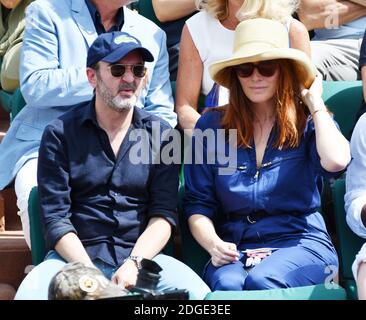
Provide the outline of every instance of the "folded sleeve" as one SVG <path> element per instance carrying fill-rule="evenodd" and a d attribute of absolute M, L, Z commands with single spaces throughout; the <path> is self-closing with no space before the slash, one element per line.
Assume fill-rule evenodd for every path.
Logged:
<path fill-rule="evenodd" d="M 168 129 L 164 132 L 170 136 L 169 140 L 163 142 L 161 145 L 158 163 L 154 164 L 151 179 L 149 190 L 150 195 L 149 212 L 149 218 L 156 217 L 161 217 L 167 220 L 174 229 L 177 225 L 177 209 L 178 197 L 179 175 L 179 161 L 173 161 L 174 159 L 169 158 L 167 153 L 171 145 L 174 141 L 177 142 L 176 137 L 177 131 L 172 129 Z"/>

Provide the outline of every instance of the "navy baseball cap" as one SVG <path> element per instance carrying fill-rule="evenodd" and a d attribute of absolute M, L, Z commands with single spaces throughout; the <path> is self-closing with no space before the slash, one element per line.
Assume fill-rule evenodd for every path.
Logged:
<path fill-rule="evenodd" d="M 149 50 L 143 47 L 140 41 L 126 32 L 115 31 L 113 32 L 100 34 L 92 44 L 88 51 L 87 60 L 87 67 L 89 67 L 100 61 L 104 61 L 106 62 L 113 63 L 117 62 L 129 53 L 134 50 L 139 50 L 144 61 L 150 62 L 154 61 L 154 57 Z"/>

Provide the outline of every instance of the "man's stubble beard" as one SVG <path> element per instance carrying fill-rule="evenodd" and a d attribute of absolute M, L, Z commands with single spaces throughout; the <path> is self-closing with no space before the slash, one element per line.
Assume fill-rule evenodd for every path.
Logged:
<path fill-rule="evenodd" d="M 135 90 L 134 95 L 129 98 L 124 98 L 119 95 L 113 96 L 108 88 L 107 88 L 102 79 L 98 78 L 98 85 L 97 90 L 101 98 L 105 105 L 118 112 L 124 112 L 129 110 L 135 106 L 137 102 L 137 94 L 135 85 L 129 85 L 121 84 L 117 91 L 124 89 L 130 89 Z"/>

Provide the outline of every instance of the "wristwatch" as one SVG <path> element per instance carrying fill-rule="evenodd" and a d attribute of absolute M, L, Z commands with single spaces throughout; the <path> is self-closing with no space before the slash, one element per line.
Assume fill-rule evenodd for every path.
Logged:
<path fill-rule="evenodd" d="M 125 259 L 124 260 L 125 263 L 127 260 L 132 260 L 135 264 L 135 265 L 138 270 L 142 268 L 141 263 L 141 262 L 143 258 L 144 257 L 131 255 L 129 256 Z"/>

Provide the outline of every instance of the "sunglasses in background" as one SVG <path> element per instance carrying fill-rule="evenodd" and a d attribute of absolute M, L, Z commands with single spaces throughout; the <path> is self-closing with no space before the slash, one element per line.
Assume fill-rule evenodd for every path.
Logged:
<path fill-rule="evenodd" d="M 259 74 L 265 77 L 269 77 L 273 76 L 278 68 L 278 62 L 275 60 L 269 60 L 267 61 L 262 61 L 258 63 L 245 63 L 240 65 L 236 65 L 235 70 L 238 76 L 243 78 L 250 77 L 253 73 L 255 68 L 256 69 L 258 70 Z"/>
<path fill-rule="evenodd" d="M 147 70 L 145 66 L 141 64 L 113 64 L 109 66 L 112 76 L 117 77 L 122 77 L 126 72 L 127 68 L 130 68 L 135 78 L 143 78 L 145 75 Z"/>

